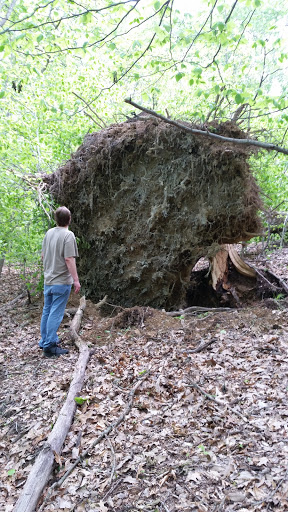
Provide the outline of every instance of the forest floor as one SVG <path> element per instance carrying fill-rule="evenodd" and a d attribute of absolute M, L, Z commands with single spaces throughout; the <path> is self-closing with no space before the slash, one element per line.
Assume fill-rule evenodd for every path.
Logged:
<path fill-rule="evenodd" d="M 64 474 L 70 466 L 106 428 L 123 415 L 123 421 L 99 444 L 95 446 L 58 489 L 44 504 L 43 511 L 112 512 L 141 512 L 288 511 L 288 300 L 283 295 L 274 299 L 258 300 L 231 311 L 200 313 L 187 317 L 170 317 L 163 311 L 140 307 L 122 317 L 122 324 L 110 318 L 102 318 L 93 304 L 88 300 L 79 334 L 92 350 L 81 395 L 83 404 L 77 406 L 76 414 L 61 454 L 56 457 L 54 472 L 41 500 L 40 506 L 50 485 Z M 1 379 L 0 400 L 0 510 L 7 512 L 12 510 L 35 460 L 54 424 L 60 408 L 64 402 L 78 356 L 77 350 L 69 339 L 69 319 L 64 318 L 60 331 L 63 346 L 70 349 L 69 355 L 56 359 L 46 359 L 38 347 L 40 320 L 43 300 L 41 296 L 32 296 L 32 304 L 27 304 L 27 296 L 8 306 L 10 301 L 20 294 L 24 287 L 17 270 L 4 268 L 0 283 L 0 375 Z M 288 277 L 288 248 L 270 254 L 253 256 L 253 264 L 261 268 L 268 267 L 284 280 Z M 79 305 L 79 297 L 71 294 L 70 307 Z M 130 391 L 139 384 L 129 411 Z"/>

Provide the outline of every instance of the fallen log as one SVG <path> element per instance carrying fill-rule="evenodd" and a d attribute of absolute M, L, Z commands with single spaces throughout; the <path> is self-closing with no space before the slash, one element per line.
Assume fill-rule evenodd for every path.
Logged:
<path fill-rule="evenodd" d="M 89 360 L 90 354 L 89 348 L 81 339 L 78 335 L 82 317 L 86 306 L 85 296 L 80 299 L 80 305 L 70 327 L 71 336 L 76 345 L 79 350 L 79 357 L 74 372 L 66 400 L 60 412 L 52 431 L 38 456 L 15 506 L 14 512 L 34 512 L 41 495 L 50 477 L 54 462 L 54 459 L 58 457 L 61 452 L 63 444 L 68 433 L 76 410 L 76 405 L 75 398 L 81 390 L 83 383 L 87 364 Z"/>
<path fill-rule="evenodd" d="M 51 496 L 54 490 L 62 486 L 63 483 L 78 465 L 81 462 L 91 453 L 92 449 L 97 445 L 104 439 L 108 440 L 108 436 L 111 431 L 116 429 L 120 425 L 131 410 L 132 409 L 134 396 L 137 390 L 142 384 L 143 381 L 150 375 L 150 371 L 148 370 L 145 375 L 140 378 L 136 384 L 131 390 L 128 396 L 128 402 L 124 411 L 120 415 L 116 421 L 112 423 L 90 444 L 87 449 L 83 452 L 79 456 L 60 479 L 52 485 L 47 494 L 44 501 L 39 509 L 39 512 L 43 511 L 46 503 Z"/>

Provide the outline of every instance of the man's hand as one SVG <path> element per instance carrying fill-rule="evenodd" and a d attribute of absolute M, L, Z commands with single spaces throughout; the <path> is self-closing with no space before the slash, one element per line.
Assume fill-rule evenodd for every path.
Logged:
<path fill-rule="evenodd" d="M 79 280 L 75 280 L 74 283 L 74 289 L 75 293 L 78 293 L 80 290 L 81 286 Z"/>

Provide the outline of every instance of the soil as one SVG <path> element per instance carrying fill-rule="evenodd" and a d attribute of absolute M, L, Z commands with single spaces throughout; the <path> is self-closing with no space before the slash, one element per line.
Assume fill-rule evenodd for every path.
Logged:
<path fill-rule="evenodd" d="M 287 510 L 288 474 L 288 421 L 288 301 L 284 294 L 262 299 L 254 296 L 240 307 L 225 311 L 194 312 L 193 316 L 169 316 L 165 311 L 137 305 L 127 309 L 110 307 L 110 317 L 103 317 L 92 302 L 88 300 L 79 335 L 92 349 L 82 393 L 83 405 L 78 405 L 75 417 L 61 454 L 56 457 L 54 472 L 39 505 L 53 482 L 59 479 L 105 428 L 115 422 L 127 407 L 130 390 L 142 379 L 130 410 L 120 425 L 81 462 L 63 484 L 44 504 L 43 511 L 111 512 L 138 511 L 147 512 L 278 511 Z M 0 511 L 12 511 L 34 461 L 53 426 L 66 395 L 78 355 L 69 337 L 69 318 L 65 316 L 60 329 L 61 344 L 69 349 L 69 355 L 56 359 L 45 359 L 38 346 L 42 296 L 32 294 L 32 303 L 27 305 L 27 295 L 8 305 L 24 288 L 17 269 L 5 267 L 1 276 L 0 299 L 0 360 L 1 364 L 0 421 Z M 288 248 L 269 254 L 252 254 L 246 258 L 260 269 L 268 268 L 281 278 L 287 280 Z M 79 306 L 79 296 L 71 294 L 68 307 Z"/>
<path fill-rule="evenodd" d="M 128 122 L 112 125 L 105 130 L 87 135 L 82 144 L 66 163 L 55 172 L 44 178 L 49 192 L 57 203 L 66 205 L 72 212 L 71 228 L 79 239 L 79 259 L 78 270 L 86 297 L 96 301 L 107 295 L 114 304 L 130 307 L 136 305 L 151 306 L 168 310 L 183 306 L 192 268 L 201 256 L 214 256 L 221 244 L 248 240 L 263 231 L 258 211 L 262 208 L 261 194 L 249 166 L 249 159 L 252 149 L 189 133 L 154 118 L 137 119 Z M 213 132 L 230 137 L 243 138 L 249 136 L 231 122 L 219 124 L 215 122 L 210 128 Z"/>

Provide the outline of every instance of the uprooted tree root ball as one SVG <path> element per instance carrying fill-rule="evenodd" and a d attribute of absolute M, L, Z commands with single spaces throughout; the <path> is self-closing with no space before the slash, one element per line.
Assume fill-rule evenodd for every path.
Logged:
<path fill-rule="evenodd" d="M 115 125 L 97 133 L 87 135 L 83 143 L 69 161 L 53 174 L 45 177 L 51 194 L 59 203 L 64 204 L 71 210 L 73 218 L 72 228 L 80 240 L 80 253 L 79 270 L 86 295 L 97 301 L 107 294 L 109 301 L 123 306 L 144 305 L 169 308 L 184 304 L 192 268 L 201 256 L 213 255 L 219 244 L 247 240 L 260 231 L 260 222 L 256 213 L 261 205 L 258 188 L 247 163 L 251 149 L 217 141 L 207 137 L 193 135 L 156 119 L 146 117 Z M 230 122 L 221 125 L 215 124 L 209 126 L 209 130 L 229 137 L 246 138 L 245 134 Z"/>

